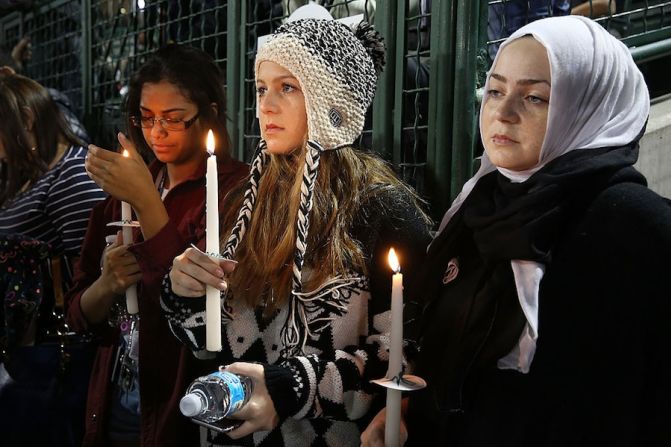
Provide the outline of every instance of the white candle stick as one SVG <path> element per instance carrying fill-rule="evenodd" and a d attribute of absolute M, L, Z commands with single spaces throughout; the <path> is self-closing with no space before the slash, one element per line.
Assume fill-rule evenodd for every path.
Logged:
<path fill-rule="evenodd" d="M 387 375 L 387 379 L 399 379 L 402 374 L 402 363 L 403 359 L 402 350 L 403 326 L 403 276 L 400 272 L 400 264 L 393 248 L 389 252 L 388 259 L 390 266 L 394 272 L 392 279 L 391 314 L 391 324 L 389 346 L 389 363 Z M 396 447 L 400 445 L 401 392 L 400 390 L 389 388 L 387 390 L 385 433 L 385 447 Z"/>
<path fill-rule="evenodd" d="M 400 429 L 401 409 L 402 391 L 394 388 L 387 388 L 386 403 L 385 437 L 385 447 L 400 447 Z"/>
<path fill-rule="evenodd" d="M 133 242 L 132 233 L 132 227 L 129 225 L 132 221 L 132 212 L 130 204 L 122 200 L 121 202 L 122 237 L 124 245 L 128 245 Z M 125 293 L 126 299 L 127 312 L 130 314 L 137 314 L 139 311 L 137 293 L 137 284 L 134 283 L 127 288 Z M 123 156 L 125 157 L 129 157 L 128 151 L 124 149 Z"/>
<path fill-rule="evenodd" d="M 206 145 L 209 156 L 207 160 L 206 183 L 206 252 L 209 254 L 218 254 L 220 250 L 219 229 L 218 186 L 216 154 L 214 155 L 215 144 L 212 129 L 207 134 L 207 143 Z M 221 351 L 222 347 L 221 334 L 221 304 L 220 291 L 216 288 L 208 285 L 206 288 L 206 349 L 209 351 Z"/>

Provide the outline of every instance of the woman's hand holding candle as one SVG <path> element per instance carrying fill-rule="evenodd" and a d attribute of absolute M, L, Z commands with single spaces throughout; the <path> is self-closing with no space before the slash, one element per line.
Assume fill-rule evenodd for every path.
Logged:
<path fill-rule="evenodd" d="M 133 143 L 120 132 L 117 137 L 122 148 L 122 154 L 103 149 L 94 145 L 89 145 L 85 166 L 89 176 L 105 191 L 120 201 L 129 203 L 134 211 L 139 222 L 145 240 L 149 239 L 159 232 L 167 223 L 169 219 L 161 198 L 156 188 L 151 173 L 136 149 Z M 128 151 L 128 157 L 123 156 L 123 150 Z"/>
<path fill-rule="evenodd" d="M 360 437 L 361 447 L 385 447 L 385 431 L 386 409 L 384 407 L 372 420 L 367 427 L 362 433 Z M 400 446 L 404 445 L 408 438 L 408 434 L 404 419 L 403 417 L 405 414 L 407 406 L 407 399 L 404 399 L 401 406 L 402 410 L 402 416 L 400 422 Z"/>
<path fill-rule="evenodd" d="M 217 262 L 213 260 L 201 251 L 194 248 L 188 248 L 185 252 L 175 258 L 169 275 L 171 280 L 172 290 L 177 295 L 185 297 L 200 297 L 206 294 L 206 286 L 210 286 L 224 292 L 227 288 L 227 283 L 225 279 L 226 274 L 232 272 L 234 268 L 234 264 L 229 261 L 221 260 Z"/>

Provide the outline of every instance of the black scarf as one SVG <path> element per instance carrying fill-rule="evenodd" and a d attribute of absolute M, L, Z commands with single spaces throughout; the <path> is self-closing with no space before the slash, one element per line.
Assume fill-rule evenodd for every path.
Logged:
<path fill-rule="evenodd" d="M 429 251 L 429 258 L 435 257 L 446 248 L 445 243 L 451 239 L 450 234 L 457 231 L 456 227 L 463 225 L 471 231 L 481 254 L 484 258 L 494 260 L 530 260 L 546 264 L 551 262 L 551 249 L 569 219 L 582 213 L 599 192 L 612 185 L 625 182 L 646 184 L 644 177 L 630 166 L 638 159 L 638 139 L 626 146 L 572 151 L 550 162 L 523 183 L 513 183 L 497 171 L 482 177 L 453 219 L 432 244 Z"/>
<path fill-rule="evenodd" d="M 551 263 L 552 249 L 565 228 L 581 216 L 598 193 L 613 184 L 624 182 L 645 183 L 645 178 L 630 166 L 637 160 L 638 144 L 636 140 L 627 146 L 571 151 L 549 163 L 523 183 L 514 183 L 496 171 L 482 177 L 452 219 L 430 247 L 421 278 L 408 290 L 419 290 L 425 305 L 418 372 L 433 380 L 427 396 L 417 396 L 419 402 L 442 413 L 462 408 L 464 387 L 469 376 L 483 368 L 491 367 L 515 346 L 526 321 L 519 305 L 510 260 L 530 260 L 545 264 Z M 461 261 L 461 276 L 445 287 L 441 281 L 449 261 L 455 258 Z"/>

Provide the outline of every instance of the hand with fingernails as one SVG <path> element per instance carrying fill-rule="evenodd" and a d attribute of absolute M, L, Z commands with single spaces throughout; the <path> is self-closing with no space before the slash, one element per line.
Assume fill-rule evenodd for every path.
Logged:
<path fill-rule="evenodd" d="M 147 240 L 157 234 L 168 222 L 169 218 L 161 197 L 154 183 L 152 175 L 144 161 L 137 151 L 135 146 L 123 133 L 118 132 L 118 140 L 122 148 L 128 152 L 128 158 L 122 154 L 106 150 L 94 145 L 89 145 L 85 163 L 85 167 L 89 176 L 105 191 L 115 198 L 130 204 L 134 210 L 140 225 L 143 236 Z"/>
<path fill-rule="evenodd" d="M 157 192 L 150 172 L 134 145 L 123 133 L 118 132 L 118 140 L 122 149 L 128 151 L 128 158 L 122 154 L 104 149 L 94 145 L 89 145 L 85 165 L 88 175 L 104 190 L 115 198 L 128 202 L 136 209 L 148 195 L 155 196 L 155 200 L 161 200 Z"/>
<path fill-rule="evenodd" d="M 360 437 L 361 443 L 361 447 L 385 447 L 385 434 L 386 412 L 386 408 L 383 408 L 373 419 L 362 433 Z M 406 425 L 403 417 L 401 417 L 400 428 L 400 445 L 402 446 L 406 443 L 408 436 Z M 403 413 L 405 413 L 405 408 L 407 408 L 407 399 L 403 401 Z"/>
<path fill-rule="evenodd" d="M 118 231 L 116 239 L 113 244 L 106 248 L 103 254 L 103 259 L 101 271 L 101 275 L 99 279 L 105 289 L 109 290 L 116 295 L 123 295 L 128 287 L 140 281 L 142 276 L 139 266 L 135 257 L 132 253 L 128 251 L 128 247 L 123 242 L 121 231 Z"/>
<path fill-rule="evenodd" d="M 251 397 L 247 403 L 239 410 L 229 417 L 229 418 L 245 421 L 238 427 L 226 434 L 233 439 L 238 439 L 258 431 L 271 430 L 277 426 L 279 422 L 279 417 L 266 387 L 264 373 L 264 365 L 255 363 L 236 362 L 224 367 L 220 367 L 221 370 L 251 378 L 253 385 L 253 392 Z"/>
<path fill-rule="evenodd" d="M 233 271 L 235 264 L 227 260 L 214 261 L 209 256 L 197 249 L 191 247 L 173 260 L 173 266 L 169 274 L 172 286 L 172 291 L 179 296 L 188 297 L 199 297 L 205 295 L 206 287 L 208 285 L 225 292 L 228 286 L 225 275 Z"/>
<path fill-rule="evenodd" d="M 107 320 L 112 305 L 125 291 L 131 285 L 137 283 L 141 280 L 142 274 L 136 257 L 128 250 L 128 246 L 123 244 L 122 231 L 118 231 L 115 241 L 104 250 L 102 257 L 102 265 L 100 275 L 83 294 L 80 302 L 80 306 L 90 324 L 99 324 Z"/>
<path fill-rule="evenodd" d="M 235 264 L 227 260 L 214 261 L 208 255 L 195 248 L 191 247 L 174 259 L 170 275 L 173 293 L 185 297 L 199 297 L 204 295 L 206 286 L 209 285 L 223 291 L 227 289 L 226 275 L 234 270 Z M 236 374 L 250 377 L 253 383 L 253 392 L 251 398 L 240 410 L 229 417 L 244 421 L 239 427 L 227 433 L 232 439 L 238 439 L 260 430 L 272 430 L 280 421 L 265 383 L 264 368 L 262 364 L 254 363 L 236 362 L 220 369 Z"/>

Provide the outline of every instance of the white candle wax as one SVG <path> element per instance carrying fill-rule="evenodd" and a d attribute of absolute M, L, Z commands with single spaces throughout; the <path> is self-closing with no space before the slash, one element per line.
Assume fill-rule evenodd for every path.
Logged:
<path fill-rule="evenodd" d="M 386 405 L 385 436 L 385 447 L 400 447 L 400 430 L 401 408 L 401 402 L 402 394 L 401 390 L 387 388 Z"/>
<path fill-rule="evenodd" d="M 394 250 L 392 248 L 389 254 L 389 262 L 392 269 L 395 272 L 392 278 L 391 315 L 391 324 L 389 346 L 389 363 L 387 375 L 387 379 L 393 379 L 401 376 L 403 359 L 402 350 L 403 326 L 403 276 L 400 272 L 400 266 Z M 385 427 L 385 447 L 395 447 L 400 445 L 401 390 L 387 388 L 386 416 Z"/>
<path fill-rule="evenodd" d="M 137 293 L 137 285 L 132 283 L 125 291 L 127 311 L 130 314 L 137 314 L 139 311 Z M 123 224 L 126 224 L 132 222 L 132 212 L 130 204 L 124 201 L 121 201 L 121 219 Z M 133 242 L 132 235 L 132 227 L 124 225 L 122 228 L 123 245 L 128 245 Z M 124 149 L 123 154 L 124 158 L 129 156 L 128 151 Z"/>
<path fill-rule="evenodd" d="M 209 130 L 207 140 L 207 149 L 209 156 L 207 160 L 206 181 L 206 252 L 209 254 L 218 254 L 220 250 L 219 229 L 218 186 L 216 154 L 214 156 L 214 138 L 211 130 Z M 208 285 L 206 288 L 206 349 L 209 351 L 221 351 L 222 347 L 221 336 L 221 305 L 220 290 Z"/>
<path fill-rule="evenodd" d="M 392 278 L 392 291 L 391 314 L 390 347 L 389 364 L 388 369 L 387 378 L 392 378 L 396 377 L 401 373 L 403 357 L 402 350 L 403 326 L 403 302 L 402 287 L 403 275 L 400 273 L 395 273 Z"/>

